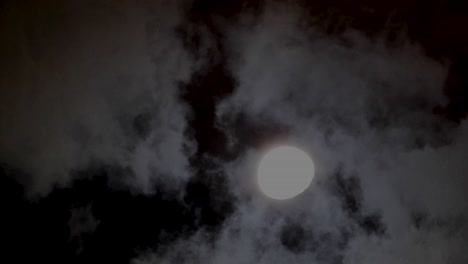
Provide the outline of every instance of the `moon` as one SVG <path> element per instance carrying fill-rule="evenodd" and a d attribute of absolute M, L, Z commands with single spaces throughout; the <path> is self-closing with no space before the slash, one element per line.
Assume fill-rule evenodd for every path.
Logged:
<path fill-rule="evenodd" d="M 314 163 L 307 153 L 295 147 L 289 146 L 280 146 L 268 151 L 261 160 L 258 167 L 257 176 L 258 184 L 262 192 L 267 196 L 276 200 L 284 200 L 289 199 L 298 195 L 305 191 L 309 186 L 313 179 L 315 171 Z"/>

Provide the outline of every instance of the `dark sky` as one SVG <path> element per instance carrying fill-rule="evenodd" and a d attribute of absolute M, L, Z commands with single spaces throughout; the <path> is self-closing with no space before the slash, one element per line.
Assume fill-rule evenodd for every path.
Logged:
<path fill-rule="evenodd" d="M 30 0 L 0 1 L 0 155 L 1 251 L 4 263 L 122 263 L 142 264 L 171 263 L 274 263 L 372 264 L 377 263 L 468 264 L 468 36 L 464 27 L 468 24 L 468 5 L 458 1 L 195 1 Z M 262 195 L 255 182 L 256 166 L 266 148 L 278 144 L 301 146 L 315 161 L 316 176 L 307 191 L 292 199 L 279 202 Z"/>

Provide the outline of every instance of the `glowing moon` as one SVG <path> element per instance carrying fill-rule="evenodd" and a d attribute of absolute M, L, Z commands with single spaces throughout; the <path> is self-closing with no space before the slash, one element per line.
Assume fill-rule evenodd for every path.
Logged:
<path fill-rule="evenodd" d="M 307 189 L 311 183 L 314 176 L 314 164 L 310 157 L 303 151 L 297 148 L 289 146 L 281 146 L 271 150 L 264 156 L 259 164 L 257 178 L 259 186 L 263 193 L 273 199 L 282 200 L 288 199 L 298 195 Z"/>

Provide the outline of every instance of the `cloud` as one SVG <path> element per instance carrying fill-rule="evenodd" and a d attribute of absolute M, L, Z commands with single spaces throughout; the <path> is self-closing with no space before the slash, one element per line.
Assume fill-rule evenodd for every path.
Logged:
<path fill-rule="evenodd" d="M 141 191 L 151 192 L 151 183 L 156 180 L 172 186 L 173 182 L 184 182 L 189 176 L 187 156 L 197 146 L 184 137 L 188 108 L 178 99 L 179 84 L 187 81 L 198 64 L 183 47 L 174 29 L 183 22 L 182 11 L 182 2 L 146 1 L 137 2 L 123 1 L 116 3 L 112 1 L 68 1 L 64 3 L 28 1 L 24 3 L 8 3 L 2 17 L 0 32 L 2 43 L 0 111 L 0 160 L 9 166 L 19 168 L 30 176 L 30 194 L 46 194 L 56 185 L 62 186 L 70 182 L 73 172 L 96 164 L 115 165 L 129 170 L 128 184 Z"/>
<path fill-rule="evenodd" d="M 70 218 L 68 222 L 68 225 L 70 229 L 70 241 L 75 241 L 78 243 L 77 252 L 78 254 L 83 250 L 84 244 L 84 240 L 86 235 L 91 235 L 95 231 L 97 227 L 101 222 L 95 218 L 92 212 L 92 205 L 90 204 L 85 207 L 72 208 Z"/>
<path fill-rule="evenodd" d="M 237 198 L 236 210 L 215 234 L 201 230 L 191 238 L 182 238 L 171 246 L 142 254 L 134 263 L 344 263 L 465 263 L 467 258 L 463 250 L 468 245 L 467 226 L 468 198 L 464 190 L 468 183 L 466 157 L 467 120 L 458 126 L 432 113 L 433 108 L 447 103 L 442 93 L 449 64 L 433 60 L 425 54 L 423 47 L 408 40 L 395 43 L 386 43 L 384 36 L 371 39 L 351 29 L 339 35 L 326 35 L 318 28 L 307 26 L 305 13 L 291 6 L 271 5 L 265 9 L 259 17 L 245 19 L 229 28 L 225 43 L 231 55 L 230 69 L 238 84 L 232 95 L 217 106 L 218 125 L 228 134 L 233 145 L 247 144 L 241 140 L 253 135 L 256 127 L 286 126 L 288 133 L 279 141 L 300 146 L 312 155 L 317 168 L 317 174 L 312 187 L 303 195 L 281 203 L 270 201 L 260 194 L 255 183 L 255 167 L 264 150 L 250 144 L 241 148 L 237 159 L 229 163 L 219 162 L 224 168 L 232 191 Z M 252 128 L 236 129 L 238 118 L 248 120 Z"/>

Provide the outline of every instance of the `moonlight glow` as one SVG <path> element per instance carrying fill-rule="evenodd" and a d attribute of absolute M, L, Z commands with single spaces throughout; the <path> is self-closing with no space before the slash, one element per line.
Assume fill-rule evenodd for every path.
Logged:
<path fill-rule="evenodd" d="M 258 170 L 258 183 L 261 190 L 268 196 L 274 199 L 281 200 L 288 199 L 298 195 L 308 188 L 314 176 L 314 164 L 310 157 L 303 151 L 297 148 L 288 146 L 283 146 L 272 149 L 264 156 L 259 165 Z"/>

